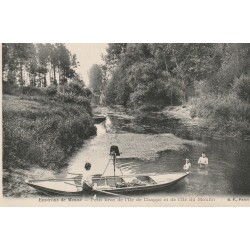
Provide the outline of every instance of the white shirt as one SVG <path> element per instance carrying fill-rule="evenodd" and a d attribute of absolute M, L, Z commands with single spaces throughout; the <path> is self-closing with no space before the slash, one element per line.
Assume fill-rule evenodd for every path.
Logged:
<path fill-rule="evenodd" d="M 208 164 L 208 158 L 206 157 L 200 157 L 198 163 L 199 164 L 209 165 Z"/>
<path fill-rule="evenodd" d="M 85 168 L 83 173 L 82 180 L 82 185 L 84 182 L 90 185 L 92 185 L 92 175 L 90 174 L 92 174 L 90 170 L 85 170 Z"/>

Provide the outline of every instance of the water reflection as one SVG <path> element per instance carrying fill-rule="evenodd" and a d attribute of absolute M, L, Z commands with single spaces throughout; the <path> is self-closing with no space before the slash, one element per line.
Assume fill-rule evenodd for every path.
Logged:
<path fill-rule="evenodd" d="M 87 141 L 81 150 L 74 155 L 71 160 L 68 169 L 69 172 L 81 173 L 85 162 L 91 162 L 95 173 L 103 173 L 104 170 L 109 160 L 109 149 L 111 145 L 115 144 L 124 150 L 122 157 L 117 160 L 124 174 L 131 173 L 156 173 L 160 174 L 175 171 L 181 171 L 187 156 L 190 160 L 192 165 L 189 175 L 183 181 L 167 189 L 153 194 L 154 196 L 169 195 L 188 195 L 197 196 L 201 195 L 205 196 L 216 195 L 250 195 L 250 142 L 233 139 L 213 139 L 206 137 L 204 131 L 193 127 L 188 127 L 184 125 L 177 119 L 166 117 L 160 114 L 153 114 L 133 117 L 129 116 L 122 110 L 111 112 L 104 123 L 97 125 L 97 136 Z M 200 169 L 198 165 L 198 160 L 203 150 L 209 158 L 209 163 L 208 167 L 204 169 Z M 165 136 L 168 132 L 179 137 L 180 148 L 168 148 L 172 145 L 167 145 L 174 138 Z M 110 166 L 104 175 L 112 175 L 114 170 Z M 180 138 L 188 140 L 182 144 Z M 194 143 L 194 140 L 198 140 L 203 143 Z M 152 157 L 144 157 L 151 154 Z"/>

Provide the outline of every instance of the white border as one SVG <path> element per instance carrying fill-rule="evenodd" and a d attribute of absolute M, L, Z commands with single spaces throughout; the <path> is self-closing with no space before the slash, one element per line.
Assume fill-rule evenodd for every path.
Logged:
<path fill-rule="evenodd" d="M 191 0 L 187 1 L 137 1 L 133 0 L 119 1 L 112 0 L 100 1 L 95 0 L 87 1 L 53 1 L 49 0 L 37 1 L 28 0 L 18 1 L 9 0 L 1 3 L 0 28 L 0 42 L 126 42 L 249 42 L 249 9 L 247 1 L 195 1 Z M 3 249 L 60 249 L 88 248 L 103 249 L 160 249 L 164 248 L 185 249 L 240 249 L 248 244 L 249 208 L 85 208 L 1 208 L 0 214 L 1 228 L 0 235 Z"/>
<path fill-rule="evenodd" d="M 233 1 L 231 0 L 212 0 L 208 1 L 192 0 L 177 0 L 173 1 L 165 0 L 145 1 L 125 0 L 122 1 L 110 0 L 103 1 L 99 0 L 91 0 L 87 1 L 75 0 L 70 1 L 48 0 L 39 1 L 25 0 L 21 1 L 15 0 L 10 0 L 6 1 L 1 1 L 0 30 L 0 42 L 7 42 L 91 42 L 103 43 L 110 42 L 226 42 L 249 42 L 249 14 L 248 1 L 244 0 Z"/>

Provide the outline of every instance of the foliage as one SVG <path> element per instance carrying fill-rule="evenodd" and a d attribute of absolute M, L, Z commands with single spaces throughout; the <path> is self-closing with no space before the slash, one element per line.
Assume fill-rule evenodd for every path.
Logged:
<path fill-rule="evenodd" d="M 205 118 L 211 121 L 211 127 L 223 128 L 227 131 L 237 130 L 237 121 L 239 124 L 239 134 L 244 131 L 248 133 L 246 129 L 249 125 L 250 79 L 250 44 L 197 44 L 193 43 L 173 44 L 134 44 L 109 44 L 107 50 L 107 54 L 104 58 L 105 63 L 102 67 L 103 73 L 106 77 L 106 95 L 108 104 L 120 104 L 135 108 L 141 107 L 141 110 L 146 110 L 152 106 L 160 108 L 166 105 L 177 105 L 189 101 L 192 105 L 190 113 L 193 119 L 197 116 Z"/>
<path fill-rule="evenodd" d="M 140 107 L 140 111 L 145 112 L 155 112 L 160 111 L 159 107 L 155 105 L 152 105 L 146 104 Z"/>
<path fill-rule="evenodd" d="M 237 95 L 240 99 L 249 103 L 250 103 L 250 75 L 241 75 L 240 78 L 235 79 L 234 83 L 234 87 L 233 88 Z"/>
<path fill-rule="evenodd" d="M 107 50 L 108 55 L 105 58 L 106 65 L 105 70 L 109 70 L 110 78 L 107 85 L 107 99 L 108 103 L 113 103 L 127 105 L 133 104 L 142 105 L 143 103 L 152 102 L 157 105 L 176 104 L 187 101 L 188 89 L 192 89 L 195 81 L 199 81 L 206 78 L 215 72 L 220 62 L 215 45 L 211 44 L 138 44 L 116 45 L 110 44 Z"/>
<path fill-rule="evenodd" d="M 76 148 L 80 147 L 86 138 L 97 133 L 90 115 L 83 106 L 75 104 L 60 104 L 60 102 L 53 103 L 49 102 L 40 106 L 39 102 L 21 100 L 16 97 L 4 96 L 3 117 L 3 154 L 4 168 L 8 167 L 10 164 L 15 165 L 15 162 L 20 161 L 24 163 L 26 167 L 32 166 L 32 164 L 36 164 L 42 167 L 47 167 L 52 161 L 60 166 L 63 162 Z"/>
<path fill-rule="evenodd" d="M 249 127 L 250 119 L 250 104 L 243 101 L 238 98 L 234 92 L 229 95 L 218 95 L 220 96 L 215 95 L 199 97 L 192 100 L 192 108 L 190 112 L 192 117 L 201 117 L 205 118 L 209 121 L 211 121 L 211 127 L 215 127 L 221 131 L 224 129 L 224 133 L 231 132 L 236 132 L 233 134 L 239 134 L 250 133 Z"/>
<path fill-rule="evenodd" d="M 46 88 L 46 93 L 47 91 L 48 96 L 55 96 L 57 93 L 57 87 L 52 85 Z"/>
<path fill-rule="evenodd" d="M 48 66 L 50 63 L 53 74 L 54 84 L 58 84 L 56 80 L 56 72 L 58 71 L 60 75 L 60 83 L 64 85 L 67 81 L 75 76 L 75 69 L 78 65 L 77 59 L 75 54 L 72 55 L 68 49 L 67 49 L 65 44 L 60 43 L 54 44 L 45 44 L 37 43 L 39 44 L 25 43 L 7 43 L 2 46 L 3 56 L 3 63 L 2 67 L 3 75 L 6 81 L 10 84 L 15 84 L 24 85 L 26 84 L 25 80 L 23 76 L 24 72 L 28 72 L 30 79 L 30 85 L 35 87 L 42 84 L 45 88 L 47 85 L 46 78 L 46 74 L 48 71 Z M 41 83 L 39 82 L 41 78 L 44 80 Z M 37 76 L 40 76 L 38 81 Z"/>
<path fill-rule="evenodd" d="M 96 64 L 95 64 L 90 68 L 89 75 L 89 85 L 93 90 L 93 92 L 100 94 L 102 87 L 102 70 L 100 66 Z"/>

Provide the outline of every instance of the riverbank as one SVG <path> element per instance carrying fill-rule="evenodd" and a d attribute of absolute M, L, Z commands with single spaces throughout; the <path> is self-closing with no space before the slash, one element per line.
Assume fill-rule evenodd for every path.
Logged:
<path fill-rule="evenodd" d="M 242 138 L 246 140 L 250 139 L 250 125 L 247 120 L 237 119 L 232 116 L 227 119 L 223 117 L 216 117 L 211 114 L 211 118 L 205 117 L 198 117 L 195 111 L 198 108 L 190 104 L 183 106 L 171 106 L 165 107 L 162 111 L 158 112 L 166 116 L 175 118 L 180 119 L 182 123 L 188 127 L 198 128 L 204 131 L 204 134 L 210 137 L 231 137 Z"/>
<path fill-rule="evenodd" d="M 188 103 L 182 106 L 168 106 L 162 109 L 158 108 L 155 111 L 151 109 L 146 111 L 140 108 L 136 109 L 129 109 L 119 105 L 114 105 L 110 107 L 96 107 L 93 111 L 99 114 L 112 114 L 119 115 L 120 118 L 129 119 L 133 119 L 137 117 L 145 117 L 151 114 L 156 114 L 162 117 L 162 123 L 165 118 L 173 118 L 179 120 L 196 139 L 204 136 L 212 138 L 240 138 L 246 140 L 250 140 L 250 127 L 248 110 L 248 106 L 246 105 L 242 107 L 242 102 L 236 103 L 235 104 L 233 109 L 228 107 L 225 109 L 225 103 L 216 105 L 216 103 L 210 103 L 210 105 L 199 105 L 199 103 Z"/>
<path fill-rule="evenodd" d="M 176 118 L 177 119 L 181 119 L 184 124 L 189 125 L 196 126 L 205 127 L 205 119 L 197 117 L 191 117 L 191 113 L 192 107 L 191 105 L 188 105 L 184 106 L 171 106 L 165 107 L 162 111 L 158 112 L 161 113 L 164 115 Z"/>
<path fill-rule="evenodd" d="M 84 142 L 88 138 L 96 134 L 96 129 L 93 122 L 90 111 L 84 106 L 76 103 L 68 103 L 47 99 L 38 99 L 30 100 L 29 96 L 22 95 L 22 96 L 3 95 L 3 194 L 6 196 L 15 196 L 17 197 L 22 195 L 22 185 L 24 185 L 24 179 L 27 178 L 27 173 L 32 174 L 33 169 L 41 170 L 47 176 L 63 167 L 69 158 Z"/>

